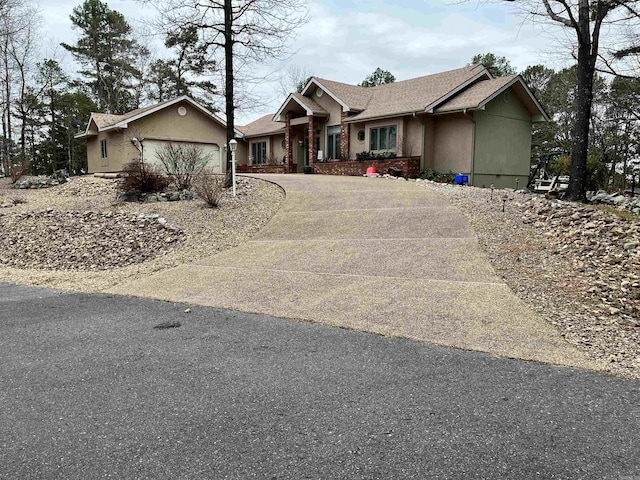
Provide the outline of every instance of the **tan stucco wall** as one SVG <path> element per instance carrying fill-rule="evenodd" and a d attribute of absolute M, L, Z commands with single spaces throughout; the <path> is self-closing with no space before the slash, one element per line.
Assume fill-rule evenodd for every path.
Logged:
<path fill-rule="evenodd" d="M 350 159 L 356 159 L 356 154 L 364 151 L 368 151 L 368 143 L 366 143 L 367 138 L 366 129 L 366 123 L 351 123 L 350 126 Z M 357 137 L 359 131 L 365 131 L 365 138 L 360 142 Z"/>
<path fill-rule="evenodd" d="M 323 119 L 316 117 L 315 122 L 315 129 L 320 131 L 320 150 L 322 150 L 324 158 L 326 158 L 327 152 L 327 126 L 338 126 L 341 124 L 342 106 L 338 103 L 326 93 L 322 97 L 318 98 L 314 93 L 310 98 L 320 105 L 329 113 L 329 117 L 324 121 Z"/>
<path fill-rule="evenodd" d="M 132 122 L 126 128 L 121 131 L 100 132 L 97 138 L 91 137 L 87 138 L 87 152 L 89 173 L 122 171 L 122 165 L 137 157 L 139 153 L 131 142 L 133 137 L 152 140 L 167 140 L 214 144 L 218 145 L 223 153 L 223 147 L 226 141 L 226 128 L 187 102 L 181 102 Z M 108 141 L 108 166 L 102 166 L 100 142 L 105 137 Z M 239 145 L 237 156 L 247 158 L 246 147 Z M 178 109 L 181 105 L 186 108 L 187 114 L 183 117 L 178 114 Z"/>
<path fill-rule="evenodd" d="M 99 132 L 97 136 L 87 137 L 87 153 L 88 169 L 89 173 L 106 172 L 117 172 L 122 170 L 122 164 L 136 157 L 134 156 L 123 162 L 123 137 L 121 132 L 109 131 L 107 132 Z M 107 140 L 107 159 L 101 159 L 101 140 Z"/>
<path fill-rule="evenodd" d="M 531 130 L 531 116 L 512 91 L 508 102 L 504 102 L 504 97 L 500 95 L 487 104 L 485 110 L 474 112 L 474 118 L 476 123 L 475 138 L 474 185 L 478 186 L 494 184 L 498 188 L 508 187 L 513 188 L 525 186 L 530 168 Z M 520 179 L 518 184 L 515 179 Z"/>
<path fill-rule="evenodd" d="M 409 117 L 405 117 L 403 129 L 403 135 L 398 137 L 399 148 L 398 153 L 399 156 L 414 156 L 421 155 L 422 149 L 422 123 L 421 118 L 410 116 Z"/>
<path fill-rule="evenodd" d="M 432 167 L 437 171 L 445 173 L 451 172 L 456 173 L 470 173 L 472 169 L 473 141 L 473 125 L 472 120 L 462 114 L 450 114 L 434 117 L 433 132 L 433 148 Z"/>
<path fill-rule="evenodd" d="M 434 169 L 434 143 L 435 125 L 434 118 L 430 116 L 423 118 L 423 150 L 421 156 L 421 170 L 428 168 Z"/>

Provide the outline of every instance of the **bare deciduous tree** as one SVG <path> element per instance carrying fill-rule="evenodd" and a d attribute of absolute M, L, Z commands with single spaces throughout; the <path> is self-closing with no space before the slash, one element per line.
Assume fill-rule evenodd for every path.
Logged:
<path fill-rule="evenodd" d="M 612 31 L 638 19 L 639 0 L 526 0 L 517 3 L 533 20 L 545 19 L 567 30 L 573 40 L 574 48 L 573 55 L 576 60 L 576 75 L 577 85 L 575 103 L 575 114 L 572 132 L 573 142 L 569 186 L 565 197 L 572 200 L 582 200 L 586 199 L 588 149 L 589 141 L 589 130 L 593 99 L 594 77 L 601 54 L 603 25 L 609 29 L 607 37 L 611 37 Z"/>
<path fill-rule="evenodd" d="M 161 13 L 161 25 L 164 32 L 197 29 L 199 39 L 195 47 L 206 53 L 209 62 L 216 65 L 224 65 L 224 89 L 227 130 L 227 144 L 235 135 L 234 115 L 237 106 L 235 89 L 256 66 L 272 59 L 284 59 L 288 54 L 288 47 L 296 30 L 308 21 L 306 0 L 141 0 L 155 5 Z M 230 148 L 227 148 L 227 169 L 229 172 L 231 159 Z"/>

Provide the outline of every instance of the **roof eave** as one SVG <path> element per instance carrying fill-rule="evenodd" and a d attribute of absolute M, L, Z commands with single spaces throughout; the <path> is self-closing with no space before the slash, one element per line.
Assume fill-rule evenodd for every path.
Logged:
<path fill-rule="evenodd" d="M 483 107 L 492 100 L 509 88 L 518 83 L 525 89 L 525 91 L 533 102 L 540 113 L 538 114 L 532 114 L 532 118 L 538 115 L 542 115 L 543 121 L 551 121 L 549 117 L 542 106 L 535 97 L 524 81 L 520 75 L 516 75 L 513 79 L 480 103 L 478 107 Z M 539 119 L 537 123 L 541 122 Z"/>
<path fill-rule="evenodd" d="M 462 90 L 463 90 L 482 78 L 484 76 L 489 76 L 489 79 L 493 79 L 490 74 L 486 69 L 484 69 L 466 81 L 458 85 L 458 86 L 424 108 L 424 113 L 428 113 L 432 114 L 438 106 L 444 103 L 457 94 Z"/>
<path fill-rule="evenodd" d="M 369 121 L 373 121 L 383 119 L 399 117 L 403 117 L 407 116 L 412 115 L 424 114 L 425 112 L 421 110 L 412 110 L 403 112 L 372 116 L 359 119 L 360 118 L 350 119 L 345 119 L 345 123 L 359 123 Z"/>
<path fill-rule="evenodd" d="M 292 92 L 283 103 L 278 111 L 274 115 L 272 119 L 275 122 L 283 122 L 287 119 L 282 118 L 284 111 L 288 105 L 291 100 L 292 100 L 305 110 L 305 114 L 308 116 L 328 116 L 328 113 L 324 112 L 315 112 L 306 105 L 304 105 Z"/>
<path fill-rule="evenodd" d="M 321 88 L 335 101 L 341 105 L 343 112 L 351 112 L 352 110 L 350 106 L 348 105 L 336 95 L 333 93 L 314 77 L 313 77 L 306 86 L 300 94 L 304 95 L 307 93 L 311 86 L 314 83 Z"/>

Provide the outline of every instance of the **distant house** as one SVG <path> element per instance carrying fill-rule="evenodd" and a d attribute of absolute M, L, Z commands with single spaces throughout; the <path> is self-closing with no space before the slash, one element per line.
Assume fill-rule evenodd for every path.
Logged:
<path fill-rule="evenodd" d="M 267 173 L 296 173 L 307 172 L 354 175 L 363 174 L 370 165 L 383 172 L 392 167 L 411 177 L 426 169 L 469 175 L 470 184 L 480 186 L 515 187 L 517 178 L 523 186 L 530 170 L 531 131 L 533 122 L 549 121 L 548 116 L 520 76 L 494 78 L 482 65 L 469 65 L 462 68 L 408 80 L 367 88 L 313 77 L 301 93 L 291 93 L 276 112 L 236 129 L 236 137 L 239 141 L 236 159 L 240 171 Z M 78 135 L 87 139 L 89 172 L 113 172 L 122 170 L 123 164 L 140 155 L 148 162 L 157 162 L 155 152 L 168 142 L 181 142 L 197 144 L 210 154 L 212 166 L 218 171 L 225 172 L 224 151 L 226 122 L 187 96 L 180 98 L 119 115 L 93 113 L 84 133 Z"/>
<path fill-rule="evenodd" d="M 118 172 L 123 169 L 123 165 L 136 158 L 142 157 L 147 163 L 159 163 L 156 152 L 168 143 L 190 144 L 199 146 L 210 157 L 209 166 L 218 172 L 224 172 L 224 146 L 226 142 L 226 122 L 186 95 L 175 99 L 132 111 L 122 115 L 92 113 L 85 131 L 76 137 L 86 138 L 88 167 L 89 173 L 110 172 Z M 241 142 L 238 151 L 238 156 L 246 157 L 245 145 Z M 242 137 L 241 132 L 237 131 L 237 136 Z"/>
<path fill-rule="evenodd" d="M 274 167 L 289 172 L 313 171 L 320 173 L 363 174 L 368 166 L 394 166 L 411 175 L 428 168 L 438 171 L 468 174 L 473 185 L 515 186 L 517 177 L 522 185 L 530 172 L 531 123 L 549 121 L 546 113 L 519 75 L 494 79 L 482 65 L 470 65 L 459 69 L 369 88 L 313 77 L 301 93 L 291 93 L 272 117 L 266 116 L 241 128 L 249 148 L 248 167 L 273 163 Z M 357 160 L 362 151 L 382 156 L 396 157 L 385 161 Z"/>

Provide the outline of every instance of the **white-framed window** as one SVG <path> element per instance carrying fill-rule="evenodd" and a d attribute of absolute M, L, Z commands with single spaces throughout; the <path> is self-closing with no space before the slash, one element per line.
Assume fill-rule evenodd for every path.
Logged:
<path fill-rule="evenodd" d="M 376 127 L 370 128 L 370 151 L 396 151 L 397 135 L 397 125 L 390 125 L 388 126 Z"/>
<path fill-rule="evenodd" d="M 251 143 L 251 150 L 252 164 L 265 164 L 267 155 L 266 154 L 266 141 L 261 142 L 257 142 Z"/>
<path fill-rule="evenodd" d="M 341 139 L 340 131 L 341 129 L 340 124 L 335 126 L 327 126 L 327 142 L 326 159 L 340 159 Z"/>

